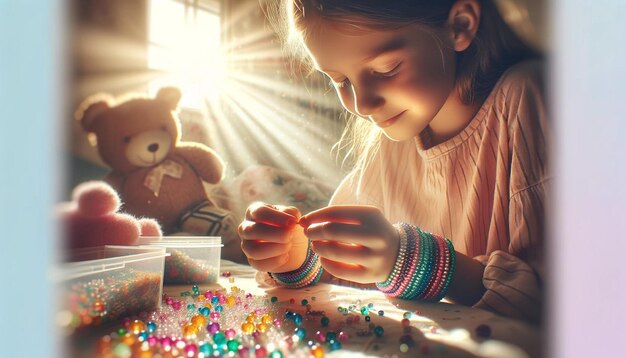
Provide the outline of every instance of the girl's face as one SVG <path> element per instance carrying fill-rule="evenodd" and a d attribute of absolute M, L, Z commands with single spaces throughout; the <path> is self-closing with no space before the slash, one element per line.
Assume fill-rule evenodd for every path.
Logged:
<path fill-rule="evenodd" d="M 431 122 L 440 120 L 436 116 L 448 98 L 453 93 L 455 78 L 455 56 L 451 45 L 436 38 L 447 39 L 444 32 L 437 33 L 437 38 L 416 24 L 397 29 L 382 31 L 378 30 L 346 31 L 330 24 L 322 23 L 314 33 L 310 33 L 304 43 L 317 69 L 327 75 L 334 85 L 343 106 L 350 112 L 371 121 L 382 129 L 387 137 L 393 140 L 400 141 L 413 138 L 425 129 Z"/>

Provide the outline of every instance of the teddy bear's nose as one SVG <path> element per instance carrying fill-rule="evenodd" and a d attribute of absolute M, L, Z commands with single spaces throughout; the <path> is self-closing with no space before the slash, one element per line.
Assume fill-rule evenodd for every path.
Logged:
<path fill-rule="evenodd" d="M 154 153 L 155 152 L 159 149 L 159 145 L 157 143 L 153 143 L 147 147 L 149 151 Z"/>

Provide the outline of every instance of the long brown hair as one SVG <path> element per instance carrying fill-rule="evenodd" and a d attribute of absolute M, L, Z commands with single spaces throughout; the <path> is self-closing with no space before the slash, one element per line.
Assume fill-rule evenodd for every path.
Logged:
<path fill-rule="evenodd" d="M 357 29 L 389 30 L 398 28 L 411 24 L 420 24 L 428 28 L 446 27 L 450 10 L 457 0 L 283 0 L 280 4 L 274 3 L 274 7 L 270 7 L 272 22 L 292 53 L 306 61 L 308 57 L 298 36 L 304 37 L 322 23 L 327 24 L 342 24 Z M 470 46 L 464 51 L 457 53 L 456 87 L 464 104 L 474 104 L 483 102 L 503 72 L 516 63 L 539 55 L 518 37 L 505 22 L 492 0 L 478 0 L 481 8 L 481 16 L 478 30 Z M 352 156 L 357 160 L 356 165 L 365 165 L 367 154 L 380 136 L 380 130 L 367 121 L 351 118 L 336 148 L 349 150 L 346 155 Z"/>

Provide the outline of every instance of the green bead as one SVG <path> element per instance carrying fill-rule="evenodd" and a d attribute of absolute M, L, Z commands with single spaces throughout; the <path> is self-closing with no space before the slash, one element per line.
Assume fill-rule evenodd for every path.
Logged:
<path fill-rule="evenodd" d="M 226 343 L 226 338 L 223 332 L 217 332 L 213 337 L 214 343 L 220 346 Z"/>
<path fill-rule="evenodd" d="M 304 299 L 301 301 L 301 305 L 303 306 L 306 306 L 308 304 L 308 300 Z"/>
<path fill-rule="evenodd" d="M 282 351 L 278 350 L 274 350 L 276 351 L 271 352 L 268 357 L 271 358 L 283 358 L 283 354 Z"/>
<path fill-rule="evenodd" d="M 369 308 L 366 306 L 362 306 L 364 307 L 361 307 L 360 311 L 362 315 L 367 315 L 369 311 Z"/>
<path fill-rule="evenodd" d="M 238 351 L 240 345 L 238 341 L 234 339 L 227 341 L 227 346 L 229 351 L 233 352 L 237 352 L 237 349 Z"/>
<path fill-rule="evenodd" d="M 127 332 L 128 331 L 123 328 L 119 328 L 117 332 L 118 336 L 122 336 L 126 334 Z"/>
<path fill-rule="evenodd" d="M 374 334 L 378 337 L 382 337 L 384 333 L 384 331 L 383 327 L 379 326 L 376 326 L 374 329 Z"/>
<path fill-rule="evenodd" d="M 321 319 L 321 323 L 323 327 L 325 327 L 329 325 L 330 320 L 327 316 L 323 316 Z"/>
<path fill-rule="evenodd" d="M 272 298 L 271 296 L 271 301 L 272 303 L 276 303 L 278 300 L 279 299 L 275 296 L 273 296 Z"/>

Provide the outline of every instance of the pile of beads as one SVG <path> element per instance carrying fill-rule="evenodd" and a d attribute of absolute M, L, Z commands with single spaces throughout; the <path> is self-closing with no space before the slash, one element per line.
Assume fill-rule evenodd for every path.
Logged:
<path fill-rule="evenodd" d="M 205 283 L 211 283 L 217 281 L 218 268 L 208 263 L 204 260 L 194 259 L 180 250 L 169 249 L 170 256 L 165 258 L 164 279 L 164 284 L 182 284 Z"/>
<path fill-rule="evenodd" d="M 84 281 L 79 280 L 69 284 L 63 291 L 65 307 L 58 316 L 67 317 L 59 322 L 69 334 L 79 327 L 98 325 L 102 323 L 112 321 L 144 311 L 154 310 L 158 308 L 159 297 L 161 289 L 161 276 L 156 273 L 138 271 L 130 269 L 113 271 L 105 277 Z"/>
<path fill-rule="evenodd" d="M 350 335 L 358 331 L 366 332 L 373 337 L 383 337 L 384 328 L 360 317 L 373 308 L 372 304 L 355 309 L 346 314 L 346 321 L 331 321 L 324 311 L 315 311 L 306 298 L 296 303 L 294 299 L 280 302 L 277 297 L 257 296 L 247 293 L 235 286 L 230 291 L 220 290 L 201 292 L 197 286 L 193 286 L 191 291 L 182 292 L 180 298 L 164 296 L 162 308 L 133 320 L 125 320 L 123 328 L 101 338 L 97 347 L 96 355 L 100 357 L 150 357 L 154 355 L 177 357 L 237 356 L 258 357 L 323 357 L 326 351 L 339 350 L 349 339 Z"/>

